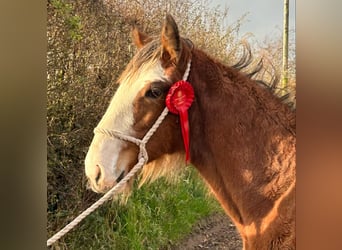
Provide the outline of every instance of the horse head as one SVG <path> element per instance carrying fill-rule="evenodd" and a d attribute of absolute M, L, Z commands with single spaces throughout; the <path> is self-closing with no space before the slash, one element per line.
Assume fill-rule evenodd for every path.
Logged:
<path fill-rule="evenodd" d="M 171 16 L 167 15 L 159 37 L 151 38 L 134 28 L 132 34 L 134 42 L 138 50 L 118 80 L 119 86 L 105 113 L 97 127 L 103 130 L 114 131 L 129 137 L 140 139 L 144 137 L 165 108 L 165 99 L 172 84 L 182 79 L 191 58 L 191 51 L 192 47 L 189 41 L 180 37 L 176 23 Z M 109 136 L 104 133 L 95 133 L 85 160 L 85 171 L 92 189 L 97 192 L 104 192 L 111 188 L 127 174 L 137 162 L 139 151 L 139 147 L 131 141 Z M 155 133 L 146 144 L 146 149 L 148 156 L 147 164 L 143 170 L 148 178 L 152 178 L 156 175 L 170 170 L 160 164 L 152 164 L 161 159 L 172 159 L 168 161 L 175 166 L 178 158 L 184 160 L 184 147 L 182 143 L 182 135 L 179 123 L 179 116 L 172 114 L 168 114 Z"/>

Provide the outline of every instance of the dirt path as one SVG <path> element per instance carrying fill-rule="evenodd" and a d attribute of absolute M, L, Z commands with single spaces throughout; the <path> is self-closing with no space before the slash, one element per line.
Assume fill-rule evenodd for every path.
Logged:
<path fill-rule="evenodd" d="M 223 249 L 236 250 L 242 250 L 242 242 L 238 234 L 234 225 L 226 215 L 222 214 L 214 214 L 209 217 L 202 220 L 195 226 L 191 234 L 188 236 L 176 246 L 171 247 L 170 249 L 175 250 L 189 250 L 206 249 L 219 250 Z"/>

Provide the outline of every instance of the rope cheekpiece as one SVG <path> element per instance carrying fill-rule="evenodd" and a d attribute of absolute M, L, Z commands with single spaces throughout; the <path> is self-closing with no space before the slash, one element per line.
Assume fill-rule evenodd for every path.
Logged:
<path fill-rule="evenodd" d="M 139 150 L 138 161 L 136 165 L 132 168 L 128 174 L 111 189 L 102 197 L 96 202 L 84 211 L 72 221 L 63 228 L 49 239 L 47 241 L 47 246 L 50 246 L 66 234 L 87 216 L 108 200 L 128 182 L 146 163 L 148 160 L 148 154 L 146 150 L 146 144 L 150 138 L 154 133 L 167 115 L 169 111 L 167 107 L 165 107 L 161 114 L 150 129 L 142 139 L 138 139 L 134 137 L 122 134 L 120 131 L 110 130 L 98 127 L 94 129 L 94 133 L 101 133 L 108 136 L 131 142 L 139 146 Z M 191 65 L 191 60 L 189 60 L 186 70 L 183 76 L 183 80 L 186 81 L 188 77 L 190 71 Z"/>

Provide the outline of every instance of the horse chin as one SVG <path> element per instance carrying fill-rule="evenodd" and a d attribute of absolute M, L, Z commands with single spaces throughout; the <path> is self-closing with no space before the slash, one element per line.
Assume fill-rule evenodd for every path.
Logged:
<path fill-rule="evenodd" d="M 128 199 L 131 194 L 133 189 L 133 184 L 135 179 L 134 175 L 133 177 L 129 179 L 126 183 L 123 184 L 121 188 L 117 190 L 117 192 L 113 194 L 113 200 L 119 201 L 122 205 L 126 204 Z M 116 181 L 115 184 L 116 185 L 127 175 L 127 171 L 123 171 Z"/>
<path fill-rule="evenodd" d="M 126 204 L 127 201 L 133 189 L 134 177 L 133 177 L 125 183 L 123 184 L 121 188 L 117 189 L 115 193 L 113 193 L 112 199 L 118 201 L 122 204 Z M 89 180 L 87 184 L 87 189 L 90 189 L 95 192 L 101 194 L 103 194 L 107 192 L 119 183 L 125 176 L 127 174 L 124 170 L 121 175 L 117 178 L 117 180 L 102 187 L 101 188 L 101 189 L 92 184 L 93 183 Z"/>
<path fill-rule="evenodd" d="M 127 201 L 129 197 L 132 192 L 133 188 L 133 184 L 135 180 L 136 176 L 132 176 L 128 181 L 123 184 L 121 188 L 120 188 L 113 194 L 113 198 L 114 200 L 118 200 L 120 203 L 125 204 Z M 109 188 L 112 188 L 120 183 L 130 171 L 134 166 L 134 164 L 127 164 L 126 167 L 119 175 L 112 186 Z"/>

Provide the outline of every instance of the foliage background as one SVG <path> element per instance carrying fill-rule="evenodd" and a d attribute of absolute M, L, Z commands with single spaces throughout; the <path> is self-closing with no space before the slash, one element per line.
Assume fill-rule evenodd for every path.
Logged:
<path fill-rule="evenodd" d="M 243 41 L 238 39 L 239 28 L 244 23 L 244 16 L 226 28 L 223 24 L 229 13 L 228 9 L 208 8 L 208 1 L 178 0 L 153 0 L 139 1 L 115 0 L 111 1 L 81 0 L 48 0 L 47 5 L 47 132 L 48 159 L 47 174 L 47 233 L 51 236 L 97 199 L 98 195 L 86 189 L 86 179 L 84 173 L 84 158 L 93 135 L 92 131 L 99 121 L 116 89 L 115 81 L 135 52 L 135 48 L 131 43 L 130 31 L 133 23 L 137 25 L 147 34 L 159 34 L 162 21 L 166 13 L 171 13 L 177 21 L 181 34 L 191 39 L 195 45 L 227 64 L 234 64 L 241 55 L 241 45 Z M 123 206 L 114 201 L 105 205 L 87 219 L 74 231 L 53 245 L 53 249 L 154 249 L 172 244 L 190 230 L 193 223 L 200 218 L 220 209 L 216 202 L 208 194 L 203 184 L 194 171 L 186 169 L 177 183 L 170 184 L 162 180 L 134 192 L 127 205 Z M 266 40 L 262 45 L 253 45 L 255 60 L 251 65 L 252 68 L 262 56 L 267 70 L 262 78 L 269 79 L 275 74 L 280 75 L 281 55 L 281 38 Z M 294 58 L 290 58 L 290 83 L 295 86 L 295 69 Z"/>

